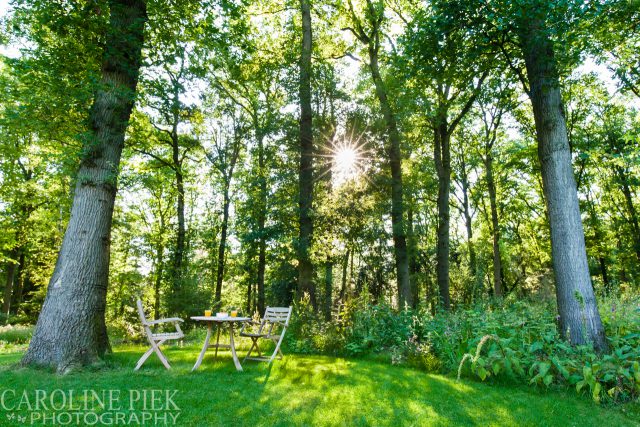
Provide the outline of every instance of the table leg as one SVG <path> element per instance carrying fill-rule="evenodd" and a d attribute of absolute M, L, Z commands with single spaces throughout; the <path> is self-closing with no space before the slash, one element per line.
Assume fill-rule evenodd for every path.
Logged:
<path fill-rule="evenodd" d="M 239 371 L 243 371 L 241 365 L 237 356 L 235 348 L 233 334 L 234 336 L 234 326 L 233 322 L 229 322 L 230 328 L 230 347 L 233 359 L 237 370 Z"/>
<path fill-rule="evenodd" d="M 197 360 L 193 368 L 192 367 L 192 371 L 196 370 L 201 364 L 208 348 L 212 332 L 212 322 L 207 322 L 207 333 L 203 347 Z"/>
<path fill-rule="evenodd" d="M 217 326 L 217 334 L 214 359 L 215 361 L 217 358 L 218 351 L 219 347 L 219 341 L 222 325 L 218 323 Z"/>

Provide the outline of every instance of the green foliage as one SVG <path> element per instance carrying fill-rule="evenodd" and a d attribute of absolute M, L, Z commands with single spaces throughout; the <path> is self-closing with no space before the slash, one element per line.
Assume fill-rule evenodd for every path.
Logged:
<path fill-rule="evenodd" d="M 611 347 L 610 354 L 596 354 L 591 346 L 572 346 L 560 339 L 551 322 L 537 320 L 530 316 L 534 312 L 524 305 L 525 310 L 519 312 L 517 316 L 525 315 L 526 320 L 518 327 L 512 323 L 502 327 L 497 327 L 494 335 L 484 335 L 476 345 L 474 354 L 468 353 L 462 355 L 458 370 L 458 379 L 468 366 L 471 374 L 478 377 L 483 381 L 490 377 L 505 376 L 527 382 L 532 385 L 548 387 L 554 384 L 572 387 L 579 393 L 588 393 L 595 402 L 607 401 L 620 402 L 634 400 L 640 395 L 640 306 L 637 298 L 610 302 L 612 315 L 604 315 L 603 319 Z M 475 340 L 466 342 L 470 350 L 474 349 Z M 622 307 L 622 313 L 616 314 L 618 306 Z M 544 327 L 535 329 L 536 323 Z"/>
<path fill-rule="evenodd" d="M 425 312 L 398 312 L 383 304 L 374 306 L 361 299 L 355 300 L 344 308 L 337 320 L 327 322 L 313 312 L 308 300 L 303 300 L 296 308 L 287 342 L 288 351 L 304 353 L 320 353 L 350 356 L 378 355 L 394 364 L 408 364 L 430 372 L 457 372 L 459 378 L 463 375 L 470 375 L 484 381 L 497 378 L 543 387 L 557 386 L 570 387 L 580 393 L 587 393 L 596 401 L 626 402 L 640 397 L 640 301 L 636 298 L 606 300 L 603 304 L 603 320 L 611 347 L 610 354 L 596 354 L 591 346 L 573 346 L 562 340 L 558 334 L 552 307 L 546 304 L 511 301 L 432 315 Z"/>

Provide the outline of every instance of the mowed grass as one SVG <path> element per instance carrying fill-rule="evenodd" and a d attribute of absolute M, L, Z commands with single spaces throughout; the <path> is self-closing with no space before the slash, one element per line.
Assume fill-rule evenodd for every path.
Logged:
<path fill-rule="evenodd" d="M 62 376 L 46 371 L 16 367 L 21 353 L 0 354 L 0 388 L 32 392 L 37 389 L 51 391 L 58 389 L 75 391 L 117 389 L 126 397 L 130 390 L 178 390 L 173 399 L 180 411 L 176 426 L 285 426 L 294 425 L 449 426 L 471 425 L 486 426 L 623 426 L 639 425 L 640 413 L 636 404 L 607 408 L 601 407 L 571 392 L 502 385 L 491 385 L 428 374 L 409 368 L 393 366 L 370 360 L 355 360 L 318 356 L 289 355 L 270 366 L 250 361 L 244 364 L 244 372 L 236 372 L 229 353 L 223 351 L 214 362 L 211 349 L 200 370 L 192 373 L 191 368 L 200 350 L 194 345 L 186 347 L 168 347 L 166 353 L 174 369 L 166 371 L 154 356 L 137 373 L 132 370 L 145 347 L 118 346 L 103 368 Z M 7 414 L 0 414 L 0 425 L 17 425 Z"/>

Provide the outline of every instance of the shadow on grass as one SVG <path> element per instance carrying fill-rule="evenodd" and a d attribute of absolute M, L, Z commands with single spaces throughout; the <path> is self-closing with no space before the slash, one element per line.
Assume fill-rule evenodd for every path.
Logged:
<path fill-rule="evenodd" d="M 84 372 L 62 377 L 46 372 L 24 369 L 0 371 L 0 383 L 18 389 L 120 389 L 164 389 L 177 390 L 175 401 L 181 410 L 178 426 L 251 425 L 365 425 L 388 426 L 417 425 L 578 425 L 582 426 L 623 425 L 636 425 L 633 419 L 615 409 L 609 410 L 597 406 L 585 399 L 561 392 L 537 392 L 529 388 L 455 381 L 449 378 L 366 360 L 352 360 L 319 356 L 289 355 L 271 365 L 248 361 L 243 364 L 244 372 L 236 372 L 229 351 L 220 352 L 216 361 L 211 350 L 198 371 L 190 372 L 200 350 L 196 343 L 184 347 L 168 346 L 165 351 L 173 369 L 167 372 L 153 355 L 138 373 L 133 371 L 136 361 L 144 351 L 144 347 L 119 347 L 114 354 L 107 357 L 107 368 L 97 372 Z M 19 360 L 19 355 L 0 355 L 0 365 Z"/>

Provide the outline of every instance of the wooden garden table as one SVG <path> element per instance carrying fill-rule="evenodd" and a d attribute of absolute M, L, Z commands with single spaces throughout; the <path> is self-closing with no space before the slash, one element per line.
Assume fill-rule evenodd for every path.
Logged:
<path fill-rule="evenodd" d="M 229 316 L 225 317 L 209 316 L 194 316 L 190 319 L 207 323 L 207 333 L 202 350 L 192 370 L 193 371 L 197 369 L 201 364 L 208 348 L 213 347 L 216 349 L 215 353 L 215 357 L 217 357 L 218 348 L 230 348 L 237 371 L 243 371 L 236 353 L 233 335 L 234 335 L 234 323 L 250 322 L 253 319 L 246 317 L 233 317 Z M 229 324 L 230 340 L 230 344 L 219 344 L 220 332 L 224 324 Z M 217 324 L 217 336 L 215 345 L 209 345 L 212 333 L 213 324 Z"/>

